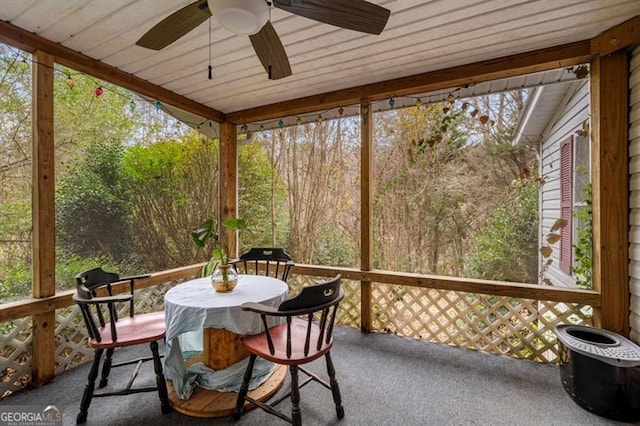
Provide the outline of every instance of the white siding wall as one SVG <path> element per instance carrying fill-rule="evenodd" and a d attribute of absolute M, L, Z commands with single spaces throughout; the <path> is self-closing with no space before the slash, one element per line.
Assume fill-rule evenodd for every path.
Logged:
<path fill-rule="evenodd" d="M 546 183 L 541 187 L 540 206 L 540 213 L 541 231 L 540 238 L 541 244 L 546 244 L 546 238 L 556 220 L 560 218 L 560 145 L 563 140 L 581 130 L 584 122 L 589 119 L 589 87 L 588 80 L 581 81 L 579 87 L 570 89 L 550 125 L 544 132 L 540 163 L 540 175 Z M 559 267 L 560 242 L 551 246 L 553 250 L 551 257 L 552 261 L 543 277 L 550 280 L 553 285 L 566 287 L 575 285 L 575 278 L 564 273 Z M 540 268 L 548 260 L 540 258 Z"/>
<path fill-rule="evenodd" d="M 629 238 L 630 242 L 629 251 L 630 262 L 629 267 L 631 297 L 630 302 L 630 325 L 631 329 L 630 336 L 633 341 L 640 343 L 640 46 L 633 51 L 630 63 L 630 79 L 629 83 L 630 93 L 630 107 L 629 150 L 630 162 L 629 166 L 630 180 L 630 233 Z"/>

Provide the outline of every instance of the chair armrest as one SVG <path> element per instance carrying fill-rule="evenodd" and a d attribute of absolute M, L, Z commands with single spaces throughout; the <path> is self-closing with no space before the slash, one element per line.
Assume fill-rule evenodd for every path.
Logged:
<path fill-rule="evenodd" d="M 130 294 L 121 294 L 110 296 L 100 297 L 96 297 L 89 299 L 84 298 L 80 297 L 76 294 L 73 295 L 73 300 L 79 303 L 106 303 L 123 302 L 131 300 L 134 297 Z"/>
<path fill-rule="evenodd" d="M 288 314 L 285 312 L 280 312 L 276 308 L 266 305 L 260 303 L 252 302 L 245 302 L 240 306 L 241 310 L 254 312 L 259 314 L 263 314 L 277 316 L 285 316 Z"/>

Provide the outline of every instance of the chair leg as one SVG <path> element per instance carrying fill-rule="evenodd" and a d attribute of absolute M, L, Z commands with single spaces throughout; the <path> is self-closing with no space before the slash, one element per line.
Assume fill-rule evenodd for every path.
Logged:
<path fill-rule="evenodd" d="M 103 349 L 96 349 L 95 351 L 94 358 L 88 376 L 87 381 L 80 405 L 80 411 L 77 417 L 76 422 L 78 425 L 86 422 L 89 407 L 91 403 L 95 386 L 95 381 L 97 377 L 100 363 L 103 352 Z"/>
<path fill-rule="evenodd" d="M 300 405 L 299 407 L 300 399 L 299 385 L 298 374 L 298 365 L 290 365 L 291 384 L 292 424 L 295 426 L 302 426 L 301 414 Z"/>
<path fill-rule="evenodd" d="M 331 359 L 330 352 L 327 352 L 325 355 L 327 370 L 330 380 L 330 384 L 336 409 L 337 417 L 342 419 L 344 416 L 344 409 L 342 405 L 342 401 L 338 383 L 335 376 L 335 370 Z"/>
<path fill-rule="evenodd" d="M 168 398 L 168 393 L 166 385 L 165 377 L 163 373 L 163 369 L 158 349 L 158 345 L 157 341 L 150 342 L 150 347 L 153 355 L 154 369 L 156 376 L 156 381 L 158 392 L 159 397 L 161 404 L 161 410 L 163 414 L 167 414 L 171 412 L 171 407 Z"/>
<path fill-rule="evenodd" d="M 101 378 L 98 388 L 102 388 L 108 385 L 108 377 L 109 376 L 112 364 L 112 358 L 114 351 L 113 347 L 106 350 L 106 356 L 103 365 Z"/>
<path fill-rule="evenodd" d="M 250 354 L 248 364 L 243 377 L 243 382 L 239 391 L 234 412 L 233 416 L 235 420 L 239 420 L 242 414 L 245 398 L 248 392 L 249 384 L 251 379 L 255 361 L 257 357 L 255 354 Z"/>

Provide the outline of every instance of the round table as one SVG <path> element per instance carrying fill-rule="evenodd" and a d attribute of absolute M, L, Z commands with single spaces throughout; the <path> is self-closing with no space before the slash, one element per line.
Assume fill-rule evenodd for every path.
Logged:
<path fill-rule="evenodd" d="M 276 307 L 287 297 L 288 288 L 285 282 L 271 277 L 255 275 L 239 275 L 238 283 L 232 292 L 224 293 L 215 292 L 208 277 L 187 281 L 169 290 L 165 296 L 165 309 L 167 352 L 164 360 L 165 376 L 169 380 L 170 400 L 174 409 L 185 414 L 200 417 L 216 417 L 230 415 L 235 405 L 235 393 L 230 393 L 230 389 L 239 388 L 244 368 L 240 368 L 248 354 L 240 343 L 241 335 L 259 334 L 264 330 L 259 315 L 241 310 L 240 305 L 246 302 L 257 302 Z M 199 374 L 207 374 L 208 383 L 216 387 L 213 371 L 224 373 L 217 376 L 225 377 L 231 375 L 219 390 L 204 389 L 195 384 L 200 378 L 188 368 L 195 358 L 212 370 L 210 374 L 199 370 Z M 278 368 L 274 374 L 252 392 L 262 400 L 268 399 L 282 384 L 286 372 L 285 368 Z M 185 353 L 187 358 L 194 354 L 199 354 L 185 361 Z"/>

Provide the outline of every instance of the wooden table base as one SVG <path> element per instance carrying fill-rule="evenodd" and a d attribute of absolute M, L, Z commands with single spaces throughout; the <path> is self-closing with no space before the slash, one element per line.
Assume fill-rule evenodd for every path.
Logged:
<path fill-rule="evenodd" d="M 207 418 L 232 416 L 235 407 L 237 396 L 237 392 L 221 392 L 209 390 L 197 387 L 189 399 L 185 401 L 181 400 L 177 395 L 171 381 L 167 381 L 167 385 L 169 394 L 169 400 L 173 409 L 183 414 L 194 417 Z M 259 401 L 264 402 L 273 396 L 281 387 L 285 379 L 287 369 L 286 366 L 278 366 L 269 379 L 257 388 L 249 392 L 249 396 Z M 253 408 L 253 404 L 245 403 L 245 409 Z"/>

